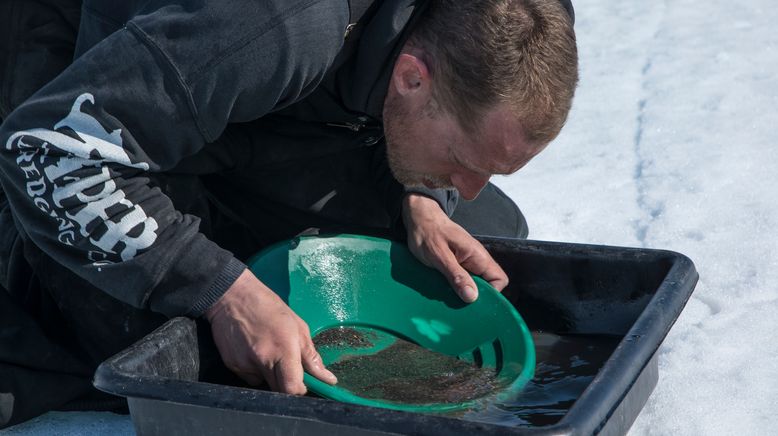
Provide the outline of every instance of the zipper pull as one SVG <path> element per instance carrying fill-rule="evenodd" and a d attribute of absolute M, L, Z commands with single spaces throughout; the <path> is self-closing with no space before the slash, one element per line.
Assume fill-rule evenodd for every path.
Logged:
<path fill-rule="evenodd" d="M 367 116 L 361 116 L 356 119 L 356 122 L 331 123 L 326 123 L 327 126 L 346 128 L 355 132 L 361 131 L 360 130 L 365 127 L 369 119 Z"/>
<path fill-rule="evenodd" d="M 345 122 L 343 123 L 326 123 L 327 126 L 346 128 L 355 132 L 358 132 L 363 126 L 363 124 Z"/>

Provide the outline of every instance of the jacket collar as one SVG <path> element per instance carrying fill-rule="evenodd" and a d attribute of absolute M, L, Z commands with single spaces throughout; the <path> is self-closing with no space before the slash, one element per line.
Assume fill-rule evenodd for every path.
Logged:
<path fill-rule="evenodd" d="M 428 0 L 386 0 L 378 2 L 373 9 L 365 14 L 356 26 L 360 29 L 354 52 L 338 70 L 336 77 L 336 84 L 343 103 L 349 110 L 364 113 L 377 120 L 381 120 L 384 102 L 394 64 L 405 42 L 428 4 Z"/>

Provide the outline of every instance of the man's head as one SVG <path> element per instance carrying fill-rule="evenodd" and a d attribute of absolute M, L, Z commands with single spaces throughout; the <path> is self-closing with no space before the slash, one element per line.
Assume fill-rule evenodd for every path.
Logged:
<path fill-rule="evenodd" d="M 577 53 L 571 19 L 558 0 L 433 0 L 395 62 L 383 113 L 390 167 L 398 181 L 408 186 L 455 187 L 465 199 L 473 199 L 493 174 L 510 174 L 522 167 L 559 133 L 569 112 L 577 79 Z"/>

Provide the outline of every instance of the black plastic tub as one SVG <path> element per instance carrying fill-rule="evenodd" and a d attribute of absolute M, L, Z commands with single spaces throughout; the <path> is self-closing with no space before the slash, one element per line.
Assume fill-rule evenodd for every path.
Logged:
<path fill-rule="evenodd" d="M 489 238 L 482 238 L 482 242 L 508 273 L 511 285 L 503 292 L 518 309 L 532 330 L 566 334 L 594 334 L 617 335 L 622 339 L 589 384 L 563 417 L 553 425 L 508 427 L 443 416 L 417 414 L 347 404 L 308 396 L 296 397 L 267 391 L 211 382 L 225 380 L 214 363 L 213 348 L 206 325 L 177 317 L 132 346 L 103 363 L 96 372 L 94 383 L 100 390 L 127 398 L 135 429 L 139 435 L 294 434 L 354 435 L 359 434 L 398 434 L 439 435 L 484 433 L 527 435 L 622 434 L 627 433 L 658 381 L 657 350 L 690 296 L 698 279 L 694 265 L 686 256 L 670 251 Z"/>

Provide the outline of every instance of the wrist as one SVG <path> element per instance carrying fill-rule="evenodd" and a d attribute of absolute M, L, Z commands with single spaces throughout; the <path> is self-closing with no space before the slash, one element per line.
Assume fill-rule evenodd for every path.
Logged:
<path fill-rule="evenodd" d="M 422 234 L 427 232 L 442 225 L 442 220 L 447 220 L 448 216 L 436 200 L 421 194 L 416 194 L 410 193 L 404 198 L 402 214 L 404 225 L 408 232 L 408 237 L 413 236 L 416 238 L 422 237 Z"/>
<path fill-rule="evenodd" d="M 436 200 L 423 194 L 413 193 L 408 193 L 403 200 L 403 205 L 402 209 L 403 217 L 407 225 L 407 220 L 413 216 L 432 214 L 438 213 L 445 214 L 445 213 Z"/>
<path fill-rule="evenodd" d="M 222 296 L 207 309 L 204 311 L 203 315 L 209 323 L 213 323 L 214 318 L 216 318 L 224 309 L 225 304 L 224 302 L 229 292 L 229 288 Z"/>
<path fill-rule="evenodd" d="M 429 196 L 419 193 L 413 192 L 409 192 L 404 195 L 403 201 L 403 205 L 406 206 L 412 205 L 416 206 L 420 205 L 425 206 L 430 206 L 434 205 L 440 209 L 440 206 L 436 200 Z"/>
<path fill-rule="evenodd" d="M 205 318 L 212 323 L 213 319 L 225 310 L 234 300 L 239 299 L 243 289 L 247 287 L 254 276 L 248 269 L 245 269 L 219 299 L 210 306 L 204 313 Z"/>

